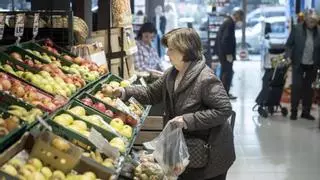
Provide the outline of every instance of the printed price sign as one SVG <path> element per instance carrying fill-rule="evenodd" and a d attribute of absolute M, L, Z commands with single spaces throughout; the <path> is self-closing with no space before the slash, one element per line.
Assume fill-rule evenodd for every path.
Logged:
<path fill-rule="evenodd" d="M 111 146 L 107 140 L 96 130 L 93 128 L 91 128 L 90 134 L 88 140 L 100 150 L 100 152 L 102 152 L 106 155 L 110 157 L 118 158 L 119 156 L 119 150 L 116 148 Z"/>
<path fill-rule="evenodd" d="M 5 17 L 6 17 L 5 14 L 1 13 L 0 14 L 0 41 L 3 37 L 4 31 Z"/>
<path fill-rule="evenodd" d="M 15 31 L 15 37 L 19 37 L 23 36 L 24 30 L 24 20 L 25 14 L 21 13 L 22 14 L 17 14 L 16 16 Z"/>
<path fill-rule="evenodd" d="M 33 30 L 33 37 L 37 36 L 39 27 L 39 13 L 35 13 L 34 15 Z"/>

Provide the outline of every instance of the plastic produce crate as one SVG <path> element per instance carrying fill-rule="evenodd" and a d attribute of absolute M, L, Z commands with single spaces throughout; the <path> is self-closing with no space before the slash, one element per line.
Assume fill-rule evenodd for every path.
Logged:
<path fill-rule="evenodd" d="M 48 121 L 48 122 L 52 127 L 54 132 L 59 135 L 74 143 L 83 148 L 89 150 L 93 150 L 96 148 L 95 147 L 88 139 L 88 138 L 83 135 L 80 134 L 59 124 L 54 121 L 53 122 L 54 117 L 62 114 L 67 114 L 71 115 L 74 119 L 75 120 L 81 120 L 80 118 L 69 112 L 65 110 L 60 110 L 52 116 L 51 117 Z M 83 120 L 86 124 L 89 130 L 90 130 L 92 126 L 94 128 L 102 134 L 102 136 L 108 140 L 110 140 L 115 137 L 117 137 L 115 135 L 109 132 L 105 131 L 105 130 L 92 124 L 88 122 Z"/>
<path fill-rule="evenodd" d="M 36 142 L 36 137 L 32 136 L 31 134 L 27 132 L 16 142 L 9 148 L 3 152 L 0 156 L 0 166 L 4 165 L 6 162 L 13 158 L 22 151 L 25 150 L 32 157 L 31 153 Z M 108 179 L 115 173 L 112 169 L 106 168 L 107 167 L 102 168 L 96 165 L 91 159 L 81 156 L 79 163 L 75 166 L 73 170 L 78 171 L 76 172 L 83 173 L 89 171 L 90 171 L 96 174 L 97 178 L 104 179 Z M 7 174 L 2 171 L 0 171 L 0 179 L 4 178 L 12 180 L 18 180 L 18 178 L 13 177 Z M 44 162 L 45 165 L 48 162 Z"/>
<path fill-rule="evenodd" d="M 9 80 L 11 81 L 15 81 L 20 82 L 22 86 L 26 89 L 31 89 L 40 95 L 49 99 L 52 101 L 55 101 L 56 99 L 57 98 L 51 95 L 52 94 L 47 93 L 27 82 L 22 79 L 4 71 L 1 68 L 0 70 L 0 74 L 5 74 L 7 75 Z M 50 113 L 56 110 L 62 106 L 58 106 L 54 109 L 50 109 L 44 106 L 37 104 L 30 104 L 34 105 L 39 108 Z M 65 103 L 61 105 L 63 105 L 67 102 L 65 98 L 62 98 L 62 99 L 64 102 Z M 12 92 L 10 90 L 6 92 L 10 94 L 13 96 Z M 25 100 L 26 99 L 22 100 L 25 101 Z"/>
<path fill-rule="evenodd" d="M 6 135 L 2 137 L 0 137 L 0 151 L 1 153 L 7 148 L 16 142 L 26 131 L 27 126 L 25 122 L 21 120 L 20 121 L 20 127 L 16 128 L 10 132 Z M 1 113 L 3 118 L 7 118 L 11 115 L 7 113 L 6 113 L 4 109 L 0 109 L 0 115 Z"/>
<path fill-rule="evenodd" d="M 28 111 L 34 108 L 38 108 L 25 102 L 12 96 L 9 94 L 5 93 L 1 91 L 0 92 L 0 104 L 1 108 L 5 110 L 6 112 L 9 108 L 9 106 L 13 105 L 17 105 L 22 107 L 26 109 Z M 35 126 L 38 122 L 38 120 L 32 121 L 34 122 L 28 123 L 26 121 L 27 129 L 28 130 L 29 130 Z M 48 113 L 44 111 L 43 112 L 43 116 L 40 118 L 45 119 L 46 119 L 48 115 Z"/>

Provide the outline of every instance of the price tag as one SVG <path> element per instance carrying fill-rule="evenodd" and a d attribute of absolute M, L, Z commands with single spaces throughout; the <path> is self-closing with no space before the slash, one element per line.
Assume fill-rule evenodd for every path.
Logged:
<path fill-rule="evenodd" d="M 39 13 L 35 13 L 34 15 L 33 30 L 33 37 L 36 37 L 38 33 L 39 25 Z"/>
<path fill-rule="evenodd" d="M 140 119 L 136 114 L 132 113 L 128 106 L 121 100 L 118 98 L 116 100 L 116 107 L 120 110 L 126 113 L 131 116 L 138 121 L 140 121 Z"/>
<path fill-rule="evenodd" d="M 6 15 L 2 13 L 0 13 L 0 40 L 2 40 L 4 32 L 5 19 Z"/>
<path fill-rule="evenodd" d="M 21 13 L 22 14 L 17 14 L 16 16 L 15 31 L 15 37 L 19 37 L 23 36 L 24 30 L 24 20 L 25 14 Z"/>
<path fill-rule="evenodd" d="M 145 81 L 143 77 L 142 76 L 139 80 L 142 85 L 142 86 L 147 87 L 147 83 Z"/>
<path fill-rule="evenodd" d="M 120 154 L 118 149 L 114 147 L 112 147 L 106 139 L 97 131 L 93 128 L 91 128 L 90 134 L 88 140 L 99 149 L 99 151 L 103 153 L 109 157 L 111 157 L 118 158 Z"/>

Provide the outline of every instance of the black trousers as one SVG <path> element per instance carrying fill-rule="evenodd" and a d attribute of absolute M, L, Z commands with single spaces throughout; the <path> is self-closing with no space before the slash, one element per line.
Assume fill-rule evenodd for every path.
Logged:
<path fill-rule="evenodd" d="M 222 82 L 227 93 L 229 94 L 229 92 L 231 85 L 234 72 L 233 69 L 233 63 L 231 63 L 225 60 L 226 61 L 221 61 L 221 73 L 220 78 Z"/>
<path fill-rule="evenodd" d="M 297 108 L 301 99 L 302 99 L 303 111 L 303 113 L 305 113 L 309 114 L 311 109 L 313 94 L 312 83 L 315 81 L 316 77 L 316 70 L 315 66 L 311 65 L 306 65 L 300 64 L 302 65 L 298 66 L 292 68 L 292 79 L 291 100 L 291 111 L 293 112 L 297 112 Z"/>

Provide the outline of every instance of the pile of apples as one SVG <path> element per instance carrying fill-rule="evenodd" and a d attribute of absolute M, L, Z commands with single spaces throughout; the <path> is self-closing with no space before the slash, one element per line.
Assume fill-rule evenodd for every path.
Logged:
<path fill-rule="evenodd" d="M 63 80 L 59 74 L 55 74 L 51 73 L 56 76 L 52 76 L 49 72 L 45 71 L 39 71 L 41 72 L 35 74 L 31 72 L 25 71 L 14 71 L 14 70 L 10 65 L 6 64 L 6 65 L 2 66 L 2 69 L 21 78 L 46 91 L 52 94 L 59 95 L 66 97 L 69 97 L 77 91 L 77 90 L 85 85 L 85 81 L 78 81 L 78 79 L 72 79 L 68 77 L 65 78 L 66 81 Z"/>
<path fill-rule="evenodd" d="M 28 111 L 28 110 L 23 107 L 16 105 L 10 105 L 8 111 L 7 111 L 8 113 L 16 116 L 22 120 L 27 121 L 25 122 L 31 123 L 35 121 L 37 117 L 39 117 L 43 116 L 43 112 L 39 109 L 37 108 L 33 108 Z"/>
<path fill-rule="evenodd" d="M 0 73 L 0 89 L 1 91 L 5 91 L 14 96 L 18 98 L 22 98 L 25 101 L 33 105 L 38 106 L 39 106 L 46 109 L 46 110 L 53 111 L 55 110 L 66 103 L 66 99 L 65 98 L 57 97 L 51 97 L 41 92 L 37 89 L 33 87 L 23 83 L 20 81 L 4 73 Z"/>
<path fill-rule="evenodd" d="M 93 124 L 102 128 L 106 130 L 111 130 L 106 126 L 105 126 L 103 122 L 100 121 L 104 121 L 102 117 L 98 115 L 93 115 L 87 116 L 84 108 L 80 106 L 76 106 L 72 108 L 67 111 L 71 113 L 78 116 L 84 120 L 76 120 L 69 114 L 64 113 L 54 117 L 53 121 L 67 128 L 72 130 L 81 135 L 87 138 L 88 138 L 90 134 L 89 129 L 86 122 Z M 109 142 L 111 146 L 118 148 L 120 152 L 125 152 L 126 148 L 126 145 L 122 138 L 115 137 Z M 113 127 L 113 126 L 110 122 L 110 126 Z M 131 130 L 131 135 L 132 133 L 132 128 Z"/>
<path fill-rule="evenodd" d="M 24 61 L 20 54 L 16 52 L 12 52 L 11 55 L 11 57 L 15 58 L 15 59 L 25 63 L 26 64 L 31 67 L 41 70 L 49 72 L 51 76 L 55 77 L 59 77 L 63 79 L 65 83 L 69 83 L 74 84 L 78 87 L 82 87 L 86 84 L 84 80 L 80 75 L 81 74 L 66 74 L 59 68 L 62 68 L 60 61 L 59 61 L 55 59 L 51 63 L 47 64 L 44 64 L 36 60 L 32 60 L 30 57 L 26 56 Z M 10 71 L 11 73 L 15 73 L 12 68 L 9 64 L 5 65 L 4 64 L 4 68 L 8 70 L 5 71 Z M 17 68 L 18 69 L 22 71 L 23 69 L 16 66 Z"/>
<path fill-rule="evenodd" d="M 51 168 L 44 166 L 43 162 L 40 159 L 36 158 L 30 158 L 26 161 L 23 160 L 18 158 L 13 158 L 7 163 L 1 167 L 1 171 L 6 172 L 6 173 L 19 179 L 26 180 L 63 180 L 72 179 L 91 180 L 95 180 L 97 179 L 96 175 L 92 172 L 89 171 L 82 174 L 83 175 L 79 174 L 72 173 L 66 174 L 59 170 L 52 170 Z"/>
<path fill-rule="evenodd" d="M 20 127 L 20 121 L 18 117 L 14 116 L 9 116 L 9 117 L 5 119 L 1 116 L 0 119 L 0 138 L 7 135 L 9 133 L 13 130 L 19 127 Z"/>
<path fill-rule="evenodd" d="M 80 66 L 88 68 L 89 71 L 92 72 L 98 72 L 98 74 L 105 74 L 106 72 L 106 67 L 104 66 L 99 66 L 95 63 L 92 61 L 85 59 L 81 57 L 72 57 L 68 55 L 67 54 L 63 55 L 60 53 L 58 51 L 54 46 L 54 44 L 50 39 L 46 39 L 43 46 L 42 47 L 55 54 L 62 57 L 67 60 L 76 64 Z"/>
<path fill-rule="evenodd" d="M 106 107 L 103 103 L 99 102 L 94 103 L 91 98 L 87 97 L 82 99 L 81 98 L 81 102 L 86 105 L 92 107 L 97 110 L 107 115 L 108 117 L 113 118 L 115 116 L 114 112 Z"/>
<path fill-rule="evenodd" d="M 86 157 L 90 158 L 94 160 L 98 163 L 101 164 L 106 167 L 113 169 L 115 169 L 115 163 L 116 163 L 114 159 L 110 158 L 103 158 L 103 157 L 99 151 L 94 151 L 96 152 L 91 151 L 89 152 L 84 152 L 82 155 Z"/>

